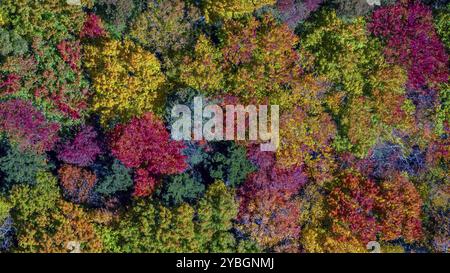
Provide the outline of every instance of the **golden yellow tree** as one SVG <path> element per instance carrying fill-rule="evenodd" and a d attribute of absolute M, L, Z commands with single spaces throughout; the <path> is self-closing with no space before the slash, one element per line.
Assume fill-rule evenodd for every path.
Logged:
<path fill-rule="evenodd" d="M 223 82 L 224 77 L 220 63 L 222 60 L 222 55 L 219 49 L 215 48 L 214 46 L 205 35 L 201 35 L 198 40 L 194 52 L 194 56 L 188 57 L 185 58 L 180 68 L 181 72 L 180 78 L 182 82 L 196 89 L 204 91 L 208 93 L 214 93 L 220 90 L 223 86 Z"/>
<path fill-rule="evenodd" d="M 159 98 L 158 91 L 165 81 L 165 76 L 162 74 L 159 61 L 155 56 L 129 40 L 121 41 L 109 39 L 104 39 L 96 44 L 86 46 L 84 51 L 85 55 L 84 65 L 90 73 L 95 91 L 92 104 L 93 110 L 101 115 L 101 124 L 106 125 L 112 122 L 126 121 L 133 117 L 138 116 L 148 111 L 154 110 L 155 101 Z"/>
<path fill-rule="evenodd" d="M 276 0 L 205 0 L 203 4 L 203 9 L 205 16 L 208 21 L 212 19 L 219 18 L 231 18 L 240 17 L 246 14 L 251 13 L 255 10 L 267 5 L 271 5 L 275 4 Z"/>

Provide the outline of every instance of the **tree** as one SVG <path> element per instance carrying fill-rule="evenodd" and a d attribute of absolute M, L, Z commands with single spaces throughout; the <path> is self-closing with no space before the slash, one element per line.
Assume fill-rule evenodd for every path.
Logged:
<path fill-rule="evenodd" d="M 448 252 L 449 218 L 450 117 L 448 0 L 100 0 L 0 0 L 0 252 L 69 252 L 80 243 L 81 252 L 165 252 L 244 253 L 279 252 L 325 253 L 368 252 L 367 242 L 380 242 L 382 252 Z M 261 152 L 263 128 L 259 128 L 260 139 L 248 141 L 175 140 L 180 128 L 180 117 L 171 117 L 174 106 L 182 104 L 191 110 L 190 122 L 194 125 L 193 111 L 199 96 L 203 106 L 249 106 L 261 110 L 263 105 L 279 105 L 279 123 L 272 119 L 267 125 L 279 124 L 276 152 Z"/>
<path fill-rule="evenodd" d="M 98 155 L 102 153 L 99 143 L 97 139 L 97 134 L 92 126 L 86 126 L 81 129 L 75 136 L 72 141 L 69 141 L 63 144 L 59 149 L 58 155 L 58 159 L 65 162 L 65 163 L 77 165 L 82 167 L 86 167 L 90 165 L 94 162 Z"/>
<path fill-rule="evenodd" d="M 357 174 L 348 173 L 340 180 L 340 184 L 335 187 L 330 193 L 327 199 L 327 203 L 330 209 L 329 216 L 332 221 L 332 230 L 339 241 L 344 241 L 354 240 L 355 237 L 364 244 L 370 241 L 374 241 L 378 238 L 384 241 L 391 241 L 402 238 L 407 242 L 412 242 L 421 239 L 422 233 L 421 219 L 420 218 L 422 201 L 415 188 L 411 182 L 406 179 L 403 175 L 399 174 L 378 184 L 373 180 L 362 177 Z"/>
<path fill-rule="evenodd" d="M 62 40 L 72 37 L 80 31 L 83 21 L 84 16 L 83 7 L 87 7 L 91 6 L 91 0 L 82 1 L 82 5 L 69 5 L 66 1 L 56 0 L 47 0 L 39 2 L 28 0 L 4 0 L 0 7 L 0 14 L 2 14 L 2 25 L 16 31 L 20 35 L 31 39 L 35 36 L 39 36 L 54 43 L 57 43 Z"/>
<path fill-rule="evenodd" d="M 247 180 L 239 190 L 238 194 L 240 203 L 239 213 L 237 219 L 239 223 L 239 228 L 265 250 L 295 252 L 299 251 L 297 242 L 300 231 L 298 222 L 299 214 L 299 205 L 296 197 L 301 187 L 306 181 L 306 175 L 302 172 L 301 168 L 295 167 L 288 169 L 276 168 L 274 155 L 267 152 L 261 152 L 257 151 L 252 157 L 259 158 L 265 158 L 259 168 L 258 172 L 250 175 Z"/>
<path fill-rule="evenodd" d="M 16 186 L 12 189 L 9 199 L 13 207 L 11 212 L 16 228 L 18 243 L 17 247 L 12 250 L 15 252 L 70 252 L 71 250 L 68 246 L 69 241 L 77 241 L 81 243 L 81 251 L 86 252 L 96 252 L 101 251 L 101 245 L 96 234 L 91 220 L 83 210 L 75 205 L 61 200 L 56 178 L 50 174 L 45 172 L 40 172 L 37 177 L 35 186 L 24 185 Z"/>
<path fill-rule="evenodd" d="M 376 145 L 371 151 L 366 158 L 356 163 L 358 170 L 364 175 L 378 179 L 387 179 L 395 175 L 400 171 L 406 172 L 412 175 L 416 175 L 423 171 L 426 163 L 425 160 L 425 154 L 416 146 L 411 149 L 406 149 L 400 145 L 387 142 Z"/>
<path fill-rule="evenodd" d="M 30 149 L 39 153 L 51 150 L 58 139 L 57 133 L 59 129 L 59 124 L 47 121 L 43 114 L 36 109 L 30 102 L 17 99 L 13 99 L 1 103 L 0 114 L 0 131 L 6 134 L 9 138 L 10 142 L 17 144 L 22 149 Z"/>
<path fill-rule="evenodd" d="M 196 43 L 193 56 L 187 56 L 185 57 L 181 66 L 180 80 L 187 85 L 194 89 L 209 93 L 213 93 L 222 88 L 223 86 L 224 73 L 221 69 L 220 63 L 223 57 L 221 53 L 207 37 L 202 34 L 199 37 Z"/>
<path fill-rule="evenodd" d="M 150 172 L 145 169 L 137 169 L 135 172 L 134 177 L 134 181 L 135 185 L 133 195 L 139 197 L 145 197 L 151 195 L 155 191 L 156 187 L 159 182 L 155 177 L 151 176 Z"/>
<path fill-rule="evenodd" d="M 7 95 L 16 93 L 20 88 L 20 76 L 14 73 L 12 73 L 7 75 L 0 85 L 0 88 L 3 89 L 2 94 L 3 95 Z"/>
<path fill-rule="evenodd" d="M 254 1 L 244 0 L 243 1 L 233 0 L 220 1 L 214 0 L 206 0 L 202 2 L 203 11 L 205 14 L 207 20 L 216 20 L 222 18 L 228 19 L 231 18 L 240 17 L 250 13 L 266 5 L 271 5 L 275 3 L 275 0 L 258 0 Z"/>
<path fill-rule="evenodd" d="M 230 187 L 237 187 L 245 181 L 248 175 L 256 170 L 256 169 L 247 159 L 246 149 L 232 142 L 229 144 L 226 142 L 217 142 L 211 144 L 211 149 L 207 158 L 203 161 L 202 166 L 207 174 L 214 180 L 219 180 L 224 181 L 225 184 Z"/>
<path fill-rule="evenodd" d="M 209 186 L 204 197 L 199 200 L 198 207 L 198 217 L 197 232 L 198 234 L 202 252 L 234 252 L 236 243 L 236 241 L 233 235 L 230 231 L 234 225 L 232 221 L 236 218 L 238 211 L 238 204 L 235 198 L 235 193 L 233 189 L 228 189 L 223 182 L 217 181 Z"/>
<path fill-rule="evenodd" d="M 36 36 L 30 42 L 30 53 L 22 56 L 10 56 L 1 64 L 0 71 L 7 75 L 14 75 L 16 79 L 14 83 L 18 86 L 5 93 L 6 97 L 17 98 L 29 100 L 42 111 L 49 120 L 56 121 L 64 126 L 69 126 L 80 123 L 82 118 L 86 116 L 87 106 L 86 100 L 90 94 L 88 82 L 80 68 L 80 60 L 81 44 L 75 40 L 60 41 L 55 47 L 48 41 Z"/>
<path fill-rule="evenodd" d="M 194 43 L 194 30 L 196 21 L 200 19 L 200 15 L 198 9 L 189 2 L 177 0 L 158 0 L 156 1 L 149 1 L 145 10 L 136 18 L 132 24 L 130 34 L 135 39 L 144 46 L 151 49 L 159 58 L 163 60 L 163 67 L 166 69 L 174 69 L 174 67 L 179 61 L 181 53 Z"/>
<path fill-rule="evenodd" d="M 9 215 L 9 212 L 11 208 L 11 204 L 5 199 L 4 198 L 0 198 L 0 223 L 3 223 Z"/>
<path fill-rule="evenodd" d="M 156 183 L 155 178 L 161 175 L 170 174 L 177 174 L 183 172 L 187 167 L 185 159 L 181 152 L 184 147 L 182 143 L 171 140 L 169 134 L 161 121 L 157 119 L 152 113 L 147 113 L 141 118 L 133 118 L 129 123 L 117 125 L 111 134 L 111 150 L 113 155 L 117 158 L 128 168 L 132 168 L 136 170 L 135 177 L 135 189 L 140 190 L 134 193 L 140 196 L 146 196 L 152 193 Z"/>
<path fill-rule="evenodd" d="M 20 184 L 24 184 L 31 185 L 35 184 L 36 178 L 40 172 L 48 170 L 49 166 L 48 167 L 47 159 L 45 155 L 37 154 L 32 151 L 23 151 L 15 147 L 11 147 L 3 157 L 0 157 L 0 170 L 3 175 L 1 183 L 1 188 L 5 190 L 9 190 L 13 185 Z"/>
<path fill-rule="evenodd" d="M 200 182 L 198 178 L 191 176 L 193 175 L 188 173 L 184 173 L 179 175 L 170 176 L 163 182 L 163 186 L 162 193 L 161 197 L 164 203 L 171 206 L 178 206 L 185 202 L 193 204 L 205 191 L 205 185 Z"/>
<path fill-rule="evenodd" d="M 298 23 L 308 18 L 311 12 L 313 12 L 319 8 L 323 1 L 324 0 L 277 0 L 277 8 L 280 12 L 282 17 L 283 22 L 287 24 L 293 29 L 295 29 Z"/>
<path fill-rule="evenodd" d="M 133 180 L 131 174 L 131 170 L 127 168 L 116 159 L 114 159 L 110 167 L 104 175 L 102 179 L 101 179 L 96 183 L 95 192 L 100 194 L 104 196 L 111 196 L 119 192 L 125 192 L 129 190 L 133 185 Z"/>
<path fill-rule="evenodd" d="M 421 240 L 423 235 L 421 213 L 422 200 L 415 187 L 406 177 L 400 174 L 397 174 L 390 179 L 381 183 L 381 192 L 383 200 L 378 206 L 377 210 L 381 223 L 380 236 L 382 240 L 391 241 L 401 237 L 407 242 L 412 242 Z"/>
<path fill-rule="evenodd" d="M 366 34 L 365 23 L 361 17 L 350 22 L 346 22 L 336 16 L 334 11 L 324 9 L 314 15 L 312 20 L 305 23 L 301 32 L 303 45 L 314 57 L 314 70 L 327 78 L 332 84 L 331 88 L 325 94 L 325 109 L 329 110 L 336 123 L 337 134 L 333 141 L 333 147 L 337 152 L 350 151 L 359 157 L 365 157 L 371 148 L 381 140 L 393 140 L 400 142 L 399 135 L 413 135 L 422 142 L 424 137 L 414 124 L 414 105 L 407 95 L 404 88 L 406 77 L 404 70 L 400 67 L 389 63 L 382 55 L 379 41 Z M 398 132 L 397 136 L 392 132 Z"/>
<path fill-rule="evenodd" d="M 447 235 L 449 231 L 448 226 L 449 228 L 449 220 L 447 216 L 449 212 L 447 208 L 447 210 L 437 210 L 432 212 L 431 216 L 432 220 L 430 225 L 431 227 L 431 234 L 432 238 L 431 245 L 430 249 L 440 253 L 448 253 L 448 244 Z"/>
<path fill-rule="evenodd" d="M 235 72 L 229 76 L 232 82 L 226 85 L 231 87 L 229 93 L 239 97 L 243 102 L 247 102 L 252 99 L 260 102 L 264 101 L 268 98 L 271 103 L 278 103 L 283 107 L 288 102 L 284 102 L 291 96 L 295 98 L 303 74 L 301 58 L 300 54 L 294 49 L 298 43 L 298 39 L 292 31 L 285 25 L 277 23 L 271 15 L 265 14 L 260 21 L 252 17 L 245 21 L 227 21 L 225 28 L 226 41 L 222 50 L 225 62 L 225 68 Z"/>
<path fill-rule="evenodd" d="M 264 102 L 280 105 L 283 109 L 292 107 L 302 95 L 302 91 L 305 86 L 303 79 L 304 73 L 302 65 L 306 63 L 305 58 L 296 49 L 299 40 L 287 25 L 278 23 L 273 16 L 265 12 L 257 18 L 249 17 L 238 20 L 225 20 L 223 32 L 219 34 L 222 42 L 217 47 L 203 35 L 199 37 L 193 55 L 186 57 L 182 66 L 180 79 L 186 84 L 209 96 L 216 96 L 223 93 L 238 97 L 242 103 L 259 103 Z"/>
<path fill-rule="evenodd" d="M 123 216 L 112 223 L 112 228 L 110 231 L 112 241 L 111 243 L 112 247 L 118 247 L 120 252 L 145 253 L 184 252 L 198 252 L 198 243 L 196 242 L 194 224 L 193 220 L 194 214 L 194 209 L 188 205 L 184 204 L 177 208 L 171 209 L 140 199 L 133 203 L 132 207 Z"/>
<path fill-rule="evenodd" d="M 131 22 L 138 14 L 142 12 L 144 8 L 147 3 L 151 3 L 151 1 L 131 0 L 97 0 L 95 8 L 97 13 L 101 15 L 105 21 L 107 26 L 108 30 L 118 36 L 127 34 L 129 25 L 131 24 Z"/>
<path fill-rule="evenodd" d="M 158 90 L 166 80 L 160 69 L 160 63 L 156 57 L 131 41 L 129 40 L 119 41 L 106 38 L 99 41 L 95 44 L 85 46 L 84 51 L 84 64 L 92 79 L 95 92 L 93 99 L 92 109 L 100 115 L 102 125 L 106 126 L 120 122 L 125 122 L 134 117 L 139 116 L 150 110 L 153 110 L 158 96 Z"/>
<path fill-rule="evenodd" d="M 210 185 L 204 197 L 200 199 L 196 209 L 184 203 L 177 207 L 167 208 L 156 202 L 141 199 L 135 200 L 130 208 L 112 222 L 109 227 L 101 227 L 108 231 L 109 246 L 113 249 L 117 248 L 122 252 L 200 252 L 231 252 L 235 250 L 235 239 L 230 231 L 232 227 L 232 220 L 236 217 L 238 205 L 235 199 L 234 190 L 227 188 L 222 181 Z"/>
<path fill-rule="evenodd" d="M 87 203 L 92 200 L 92 196 L 95 185 L 97 181 L 96 175 L 88 170 L 80 168 L 75 166 L 68 165 L 64 165 L 58 170 L 58 174 L 61 186 L 62 186 L 65 197 L 75 203 Z"/>
<path fill-rule="evenodd" d="M 13 206 L 11 214 L 14 220 L 17 230 L 18 245 L 16 250 L 42 251 L 42 242 L 41 240 L 47 231 L 45 228 L 48 224 L 50 211 L 55 208 L 59 195 L 56 178 L 48 173 L 40 172 L 36 178 L 36 184 L 34 187 L 26 186 L 15 187 L 13 188 L 9 197 Z M 34 233 L 28 232 L 34 229 Z"/>
<path fill-rule="evenodd" d="M 79 70 L 81 66 L 81 50 L 80 41 L 72 41 L 62 40 L 57 46 L 58 51 L 61 57 L 66 64 L 68 64 L 71 69 L 75 71 Z"/>
<path fill-rule="evenodd" d="M 0 196 L 0 253 L 6 251 L 11 247 L 12 243 L 13 236 L 12 235 L 13 231 L 12 222 L 11 218 L 9 214 L 10 210 L 12 207 L 10 203 L 9 203 L 7 199 Z"/>
<path fill-rule="evenodd" d="M 311 17 L 300 29 L 301 45 L 314 56 L 314 71 L 320 74 L 325 75 L 327 79 L 340 87 L 338 90 L 342 90 L 350 94 L 362 94 L 370 78 L 369 74 L 374 70 L 370 68 L 380 62 L 376 41 L 370 39 L 366 34 L 365 24 L 363 18 L 358 18 L 354 21 L 350 23 L 345 23 L 342 19 L 338 18 L 335 11 L 327 9 L 322 9 Z"/>
<path fill-rule="evenodd" d="M 102 22 L 100 18 L 96 14 L 90 13 L 92 14 L 88 14 L 83 26 L 83 27 L 80 33 L 80 38 L 85 38 L 92 39 L 106 36 L 106 31 L 104 30 Z"/>
<path fill-rule="evenodd" d="M 304 165 L 309 176 L 319 183 L 330 180 L 332 177 L 331 173 L 335 167 L 334 164 L 332 142 L 336 134 L 336 126 L 330 116 L 324 112 L 315 115 L 311 114 L 298 107 L 291 112 L 281 117 L 280 131 L 280 147 L 277 152 L 277 162 L 282 166 L 289 168 Z"/>
<path fill-rule="evenodd" d="M 435 26 L 436 30 L 445 46 L 446 46 L 447 51 L 450 50 L 450 22 L 449 24 L 450 18 L 450 3 L 449 3 L 444 7 L 442 8 L 437 11 L 438 13 L 436 17 L 435 18 Z"/>
<path fill-rule="evenodd" d="M 58 226 L 55 233 L 49 232 L 45 233 L 42 239 L 37 242 L 45 244 L 41 252 L 48 253 L 72 252 L 71 242 L 80 243 L 80 251 L 90 253 L 102 252 L 103 246 L 96 230 L 91 216 L 80 207 L 69 202 L 59 201 L 57 204 L 58 211 L 52 215 L 52 221 L 55 222 L 49 226 L 52 227 L 57 223 Z"/>
<path fill-rule="evenodd" d="M 374 181 L 366 179 L 362 179 L 356 175 L 347 174 L 341 182 L 343 184 L 333 189 L 329 195 L 327 202 L 330 207 L 330 216 L 333 222 L 332 230 L 339 235 L 338 239 L 344 241 L 348 240 L 345 233 L 341 234 L 337 233 L 341 230 L 350 230 L 352 234 L 357 236 L 364 244 L 370 241 L 375 241 L 378 230 L 376 219 L 373 214 L 379 193 L 379 189 L 376 185 Z M 345 227 L 340 227 L 341 224 Z"/>
<path fill-rule="evenodd" d="M 449 151 L 449 138 L 444 136 L 448 135 L 449 127 L 445 126 L 443 135 L 431 142 L 426 152 L 425 170 L 412 178 L 412 180 L 423 201 L 422 210 L 423 228 L 424 226 L 423 235 L 425 238 L 426 245 L 430 251 L 441 252 L 447 252 L 448 248 L 447 235 L 449 231 L 448 219 L 448 215 L 450 208 L 448 200 L 449 196 L 448 186 L 449 188 L 448 171 L 450 161 L 448 155 Z"/>
<path fill-rule="evenodd" d="M 11 31 L 0 27 L 0 56 L 7 57 L 5 56 L 12 55 L 21 55 L 27 52 L 28 50 L 28 46 L 27 41 L 14 31 Z"/>
<path fill-rule="evenodd" d="M 11 247 L 13 246 L 14 242 L 14 229 L 12 221 L 13 220 L 9 217 L 4 220 L 0 226 L 0 252 L 8 252 Z"/>
<path fill-rule="evenodd" d="M 389 61 L 396 63 L 404 67 L 408 72 L 408 88 L 421 90 L 427 87 L 435 88 L 439 83 L 448 82 L 448 57 L 446 53 L 445 48 L 439 39 L 433 24 L 431 9 L 419 1 L 413 1 L 405 0 L 393 5 L 380 8 L 373 13 L 372 20 L 368 27 L 370 32 L 386 41 L 385 54 Z"/>
<path fill-rule="evenodd" d="M 442 88 L 439 93 L 439 97 L 440 103 L 436 112 L 437 112 L 436 117 L 436 123 L 435 128 L 436 134 L 441 136 L 445 134 L 446 130 L 448 131 L 448 125 L 450 121 L 449 119 L 450 115 L 450 89 L 448 84 L 444 84 Z"/>
<path fill-rule="evenodd" d="M 335 0 L 331 0 L 332 4 L 336 6 L 337 15 L 344 18 L 345 19 L 353 19 L 357 17 L 365 16 L 371 13 L 375 5 L 370 3 L 372 1 L 362 0 L 340 0 L 342 1 Z M 395 0 L 388 0 L 388 2 L 395 2 Z"/>

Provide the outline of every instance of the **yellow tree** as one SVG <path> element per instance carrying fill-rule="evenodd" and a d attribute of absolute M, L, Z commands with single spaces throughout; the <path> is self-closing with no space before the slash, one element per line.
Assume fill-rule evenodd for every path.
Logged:
<path fill-rule="evenodd" d="M 193 54 L 185 59 L 180 69 L 180 78 L 183 83 L 209 95 L 229 94 L 238 97 L 242 103 L 268 102 L 279 105 L 283 110 L 288 109 L 297 104 L 304 96 L 308 96 L 309 89 L 318 89 L 312 85 L 318 83 L 307 78 L 304 69 L 310 60 L 308 56 L 296 50 L 299 39 L 286 25 L 280 24 L 271 14 L 265 14 L 260 18 L 248 17 L 237 20 L 225 20 L 221 43 L 216 45 L 205 36 L 200 36 Z"/>
<path fill-rule="evenodd" d="M 231 18 L 240 17 L 246 14 L 251 13 L 255 10 L 267 5 L 271 5 L 275 4 L 276 0 L 204 0 L 203 3 L 203 9 L 205 16 L 208 21 L 213 20 L 219 18 Z"/>
<path fill-rule="evenodd" d="M 101 115 L 101 121 L 103 125 L 107 125 L 112 122 L 126 121 L 133 117 L 138 116 L 148 111 L 154 110 L 155 104 L 158 98 L 158 91 L 165 82 L 165 78 L 160 69 L 160 63 L 156 57 L 131 41 L 130 40 L 120 41 L 109 39 L 104 39 L 99 42 L 85 47 L 84 64 L 91 76 L 95 92 L 92 104 L 92 109 Z"/>
<path fill-rule="evenodd" d="M 85 252 L 98 252 L 102 251 L 102 244 L 94 228 L 93 221 L 91 215 L 78 206 L 62 200 L 57 183 L 56 178 L 49 173 L 41 172 L 36 179 L 36 185 L 32 186 L 26 185 L 14 186 L 9 197 L 10 203 L 14 206 L 10 213 L 14 220 L 18 242 L 18 246 L 12 251 L 23 252 L 71 252 L 70 241 L 75 244 L 80 243 L 80 251 Z"/>
<path fill-rule="evenodd" d="M 70 38 L 74 34 L 78 34 L 82 27 L 84 21 L 85 15 L 83 8 L 88 7 L 92 7 L 93 0 L 81 0 L 79 5 L 70 5 L 67 0 L 43 0 L 39 1 L 31 0 L 5 0 L 0 2 L 0 25 L 13 29 L 19 34 L 31 38 L 40 36 L 52 42 L 59 42 L 64 39 Z"/>
<path fill-rule="evenodd" d="M 223 86 L 224 75 L 222 71 L 221 62 L 223 58 L 219 49 L 215 48 L 211 41 L 204 35 L 200 35 L 195 48 L 193 56 L 185 57 L 184 61 L 180 68 L 181 72 L 180 77 L 181 81 L 190 86 L 198 90 L 201 90 L 208 93 L 214 93 L 220 90 Z"/>

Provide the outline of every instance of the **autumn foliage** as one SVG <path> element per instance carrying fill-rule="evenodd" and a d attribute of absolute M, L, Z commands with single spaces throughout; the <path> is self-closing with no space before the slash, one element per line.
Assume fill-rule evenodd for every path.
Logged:
<path fill-rule="evenodd" d="M 41 112 L 40 112 L 29 102 L 21 100 L 11 100 L 1 103 L 0 116 L 0 130 L 8 136 L 12 142 L 16 143 L 23 149 L 31 149 L 39 152 L 43 152 L 51 150 L 58 139 L 57 133 L 59 129 L 59 124 L 50 122 L 49 123 Z"/>
<path fill-rule="evenodd" d="M 440 83 L 448 81 L 448 56 L 444 47 L 437 34 L 432 21 L 432 14 L 430 9 L 419 1 L 400 1 L 398 4 L 380 9 L 374 12 L 369 28 L 372 33 L 386 39 L 385 53 L 390 60 L 404 66 L 408 71 L 408 87 L 416 89 L 421 89 L 428 86 L 432 88 Z"/>
<path fill-rule="evenodd" d="M 113 253 L 367 253 L 374 242 L 379 244 L 382 252 L 449 252 L 450 217 L 450 90 L 449 86 L 450 4 L 444 0 L 41 0 L 0 0 L 0 252 L 64 253 L 72 251 Z M 268 130 L 278 134 L 276 151 L 262 151 L 264 122 L 258 114 L 258 140 L 227 139 L 214 140 L 198 139 L 173 140 L 172 130 L 185 121 L 183 125 L 212 125 L 205 110 L 217 105 L 227 115 L 227 106 L 247 106 L 245 124 L 249 125 L 253 105 L 258 112 L 268 105 Z M 195 107 L 200 98 L 203 105 L 203 120 L 199 121 Z M 184 110 L 182 117 L 174 115 L 177 104 Z M 213 120 L 226 127 L 228 120 Z M 192 127 L 183 131 L 196 136 Z M 271 120 L 276 111 L 278 105 L 278 120 Z M 248 139 L 253 129 L 245 132 Z"/>
<path fill-rule="evenodd" d="M 84 167 L 91 165 L 102 151 L 99 143 L 97 139 L 97 133 L 93 127 L 88 126 L 79 131 L 72 140 L 62 145 L 58 154 L 58 159 L 63 161 L 66 163 L 78 165 Z"/>
<path fill-rule="evenodd" d="M 378 237 L 386 241 L 390 241 L 402 238 L 406 241 L 411 242 L 420 239 L 422 234 L 420 215 L 421 200 L 419 194 L 411 183 L 399 173 L 391 179 L 383 182 L 379 185 L 376 181 L 362 177 L 357 174 L 348 174 L 341 181 L 342 184 L 333 189 L 328 198 L 328 203 L 331 208 L 330 212 L 330 216 L 333 220 L 333 224 L 332 228 L 339 238 L 339 240 L 348 240 L 345 234 L 339 234 L 340 226 L 343 225 L 348 229 L 352 231 L 352 235 L 354 235 L 365 244 L 370 241 L 374 241 Z"/>
<path fill-rule="evenodd" d="M 306 182 L 306 177 L 300 167 L 294 167 L 287 169 L 282 169 L 275 166 L 276 162 L 273 156 L 264 152 L 252 151 L 250 157 L 264 162 L 255 162 L 259 168 L 257 172 L 249 176 L 246 182 L 239 191 L 240 205 L 238 219 L 244 232 L 248 233 L 259 245 L 265 249 L 269 249 L 281 251 L 297 251 L 297 246 L 296 242 L 300 234 L 300 230 L 297 221 L 299 214 L 298 200 L 296 196 L 300 190 L 301 186 Z"/>
<path fill-rule="evenodd" d="M 65 165 L 59 169 L 58 174 L 62 187 L 66 196 L 71 200 L 77 203 L 83 203 L 89 201 L 93 189 L 97 180 L 95 174 L 87 170 L 77 167 L 69 165 Z"/>
<path fill-rule="evenodd" d="M 111 135 L 111 146 L 112 154 L 120 160 L 126 167 L 136 169 L 135 180 L 135 194 L 139 196 L 145 196 L 150 194 L 153 190 L 155 182 L 155 177 L 165 174 L 176 174 L 182 172 L 186 167 L 185 158 L 181 153 L 184 144 L 170 140 L 170 136 L 160 120 L 151 113 L 146 113 L 143 117 L 132 119 L 129 123 L 116 126 Z"/>

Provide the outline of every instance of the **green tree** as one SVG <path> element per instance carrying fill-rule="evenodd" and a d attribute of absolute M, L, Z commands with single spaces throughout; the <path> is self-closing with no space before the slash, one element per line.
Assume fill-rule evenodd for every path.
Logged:
<path fill-rule="evenodd" d="M 435 24 L 437 32 L 441 38 L 442 42 L 443 42 L 447 49 L 447 51 L 450 51 L 450 3 L 449 3 L 444 7 L 442 8 L 437 11 L 437 15 L 435 17 Z"/>
<path fill-rule="evenodd" d="M 361 16 L 350 22 L 346 22 L 339 18 L 334 10 L 324 9 L 314 15 L 312 19 L 304 24 L 300 30 L 301 44 L 314 58 L 314 70 L 333 84 L 323 100 L 326 108 L 332 115 L 337 124 L 338 134 L 335 139 L 333 147 L 339 152 L 344 151 L 351 151 L 359 157 L 364 157 L 377 141 L 388 140 L 395 142 L 401 141 L 392 134 L 394 129 L 405 134 L 416 134 L 413 115 L 414 111 L 411 101 L 407 99 L 405 90 L 406 72 L 399 67 L 388 63 L 383 56 L 381 43 L 367 34 L 365 21 Z"/>
<path fill-rule="evenodd" d="M 56 43 L 64 39 L 72 37 L 78 33 L 83 25 L 85 13 L 83 11 L 83 7 L 90 7 L 92 0 L 82 0 L 82 5 L 69 5 L 66 0 L 45 0 L 41 1 L 27 0 L 5 0 L 0 3 L 0 10 L 1 18 L 0 25 L 15 30 L 19 34 L 30 39 L 36 36 L 40 36 L 46 39 Z"/>
<path fill-rule="evenodd" d="M 11 204 L 5 199 L 6 198 L 0 197 L 0 224 L 2 224 L 9 215 L 9 212 L 11 208 Z"/>
<path fill-rule="evenodd" d="M 163 184 L 162 195 L 162 199 L 164 203 L 173 206 L 177 206 L 184 202 L 193 203 L 197 198 L 203 194 L 205 190 L 205 186 L 200 182 L 196 179 L 192 177 L 190 173 L 184 173 L 182 174 L 173 176 L 169 176 Z"/>
<path fill-rule="evenodd" d="M 8 189 L 15 184 L 25 184 L 32 185 L 34 184 L 39 173 L 48 169 L 47 159 L 45 155 L 38 154 L 32 151 L 28 150 L 21 150 L 15 147 L 11 147 L 8 151 L 6 155 L 0 158 L 0 170 L 3 175 L 3 180 L 4 184 L 0 187 Z"/>
<path fill-rule="evenodd" d="M 232 233 L 230 232 L 233 226 L 232 220 L 236 218 L 238 211 L 238 204 L 235 198 L 235 190 L 227 188 L 223 182 L 219 181 L 210 185 L 207 190 L 204 197 L 198 202 L 198 217 L 197 232 L 201 246 L 201 251 L 206 252 L 231 252 L 235 251 L 236 243 L 235 239 Z"/>
<path fill-rule="evenodd" d="M 218 142 L 212 144 L 213 151 L 204 162 L 204 167 L 213 180 L 220 180 L 225 182 L 227 186 L 236 187 L 244 182 L 248 175 L 256 170 L 255 166 L 247 159 L 246 149 L 243 147 L 238 145 L 233 142 L 229 143 L 225 142 Z"/>
<path fill-rule="evenodd" d="M 207 20 L 214 20 L 222 18 L 228 19 L 231 18 L 241 17 L 247 14 L 251 14 L 255 10 L 267 5 L 275 4 L 276 0 L 206 0 L 202 2 L 203 10 L 205 14 Z"/>
<path fill-rule="evenodd" d="M 26 185 L 16 186 L 12 188 L 9 198 L 13 208 L 11 212 L 17 231 L 18 244 L 17 251 L 31 251 L 35 252 L 41 250 L 39 244 L 43 243 L 42 240 L 51 229 L 50 221 L 51 213 L 56 208 L 56 204 L 60 196 L 59 190 L 57 184 L 57 179 L 49 173 L 39 172 L 36 178 L 36 184 L 33 186 Z"/>
<path fill-rule="evenodd" d="M 14 31 L 10 31 L 6 29 L 0 27 L 0 56 L 17 55 L 21 55 L 27 52 L 28 50 L 28 45 L 25 39 L 24 39 Z"/>
<path fill-rule="evenodd" d="M 108 238 L 108 248 L 119 248 L 121 252 L 126 252 L 139 253 L 143 252 L 147 253 L 174 252 L 194 252 L 198 251 L 198 245 L 196 242 L 193 218 L 194 216 L 194 209 L 187 204 L 183 204 L 176 208 L 171 209 L 164 206 L 140 199 L 135 201 L 130 209 L 112 223 Z"/>
<path fill-rule="evenodd" d="M 123 192 L 129 190 L 133 185 L 133 181 L 131 175 L 131 171 L 122 164 L 116 158 L 111 166 L 108 170 L 106 175 L 101 179 L 97 183 L 95 190 L 98 193 L 104 196 L 111 196 L 118 192 Z"/>

